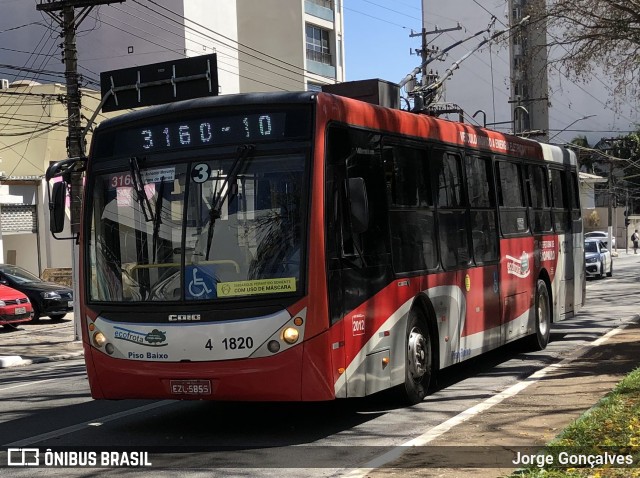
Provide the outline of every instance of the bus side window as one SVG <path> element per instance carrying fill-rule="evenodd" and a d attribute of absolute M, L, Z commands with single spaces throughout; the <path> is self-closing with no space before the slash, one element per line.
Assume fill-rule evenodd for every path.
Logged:
<path fill-rule="evenodd" d="M 566 172 L 567 176 L 567 182 L 570 186 L 570 194 L 571 216 L 571 220 L 573 221 L 573 225 L 580 224 L 581 215 L 580 196 L 577 174 L 574 172 Z"/>
<path fill-rule="evenodd" d="M 521 165 L 514 162 L 501 160 L 496 163 L 496 171 L 497 179 L 499 215 L 501 230 L 504 235 L 519 235 L 528 233 L 529 228 L 522 187 L 522 182 Z"/>
<path fill-rule="evenodd" d="M 569 193 L 565 173 L 558 169 L 550 169 L 549 173 L 553 203 L 553 221 L 556 232 L 571 232 Z"/>
<path fill-rule="evenodd" d="M 526 166 L 526 179 L 528 204 L 530 211 L 531 228 L 534 233 L 539 233 L 550 232 L 552 228 L 551 210 L 548 189 L 548 175 L 544 166 L 532 165 Z"/>
<path fill-rule="evenodd" d="M 473 256 L 476 264 L 483 264 L 498 260 L 498 234 L 496 224 L 495 206 L 496 202 L 491 163 L 491 159 L 487 157 L 477 157 L 468 155 L 466 159 L 466 167 L 467 189 L 469 193 L 469 203 L 471 210 L 471 223 Z"/>
<path fill-rule="evenodd" d="M 437 203 L 436 202 L 438 224 L 440 257 L 444 268 L 449 269 L 467 265 L 471 258 L 469 247 L 466 201 L 464 195 L 464 188 L 462 170 L 461 157 L 456 154 L 435 150 L 431 152 L 433 159 L 430 163 L 433 169 L 432 176 L 435 182 Z"/>
<path fill-rule="evenodd" d="M 425 149 L 388 145 L 383 150 L 384 163 L 389 209 L 389 225 L 391 237 L 392 257 L 394 271 L 398 273 L 417 271 L 436 268 L 438 264 L 435 234 L 433 199 L 429 180 Z"/>
<path fill-rule="evenodd" d="M 335 214 L 329 220 L 337 234 L 328 245 L 329 250 L 336 248 L 339 256 L 355 260 L 364 259 L 364 265 L 373 265 L 385 263 L 388 249 L 388 230 L 386 210 L 386 198 L 384 174 L 380 149 L 380 135 L 375 133 L 338 127 L 332 127 L 329 131 L 327 156 L 330 187 Z M 360 232 L 352 230 L 347 185 L 347 180 L 352 178 L 362 178 L 367 194 L 369 218 L 366 230 Z"/>

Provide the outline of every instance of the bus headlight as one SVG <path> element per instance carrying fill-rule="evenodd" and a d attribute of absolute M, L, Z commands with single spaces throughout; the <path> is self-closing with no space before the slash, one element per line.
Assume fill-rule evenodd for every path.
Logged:
<path fill-rule="evenodd" d="M 298 330 L 292 327 L 289 327 L 283 331 L 283 339 L 286 343 L 290 344 L 294 344 L 298 340 L 299 336 L 299 334 Z"/>
<path fill-rule="evenodd" d="M 103 333 L 99 331 L 96 331 L 93 335 L 93 342 L 96 347 L 101 348 L 107 341 L 107 339 Z"/>

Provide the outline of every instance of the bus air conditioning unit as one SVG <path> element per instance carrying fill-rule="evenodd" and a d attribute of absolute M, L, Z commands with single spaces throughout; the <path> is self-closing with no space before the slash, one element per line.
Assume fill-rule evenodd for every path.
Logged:
<path fill-rule="evenodd" d="M 340 83 L 323 85 L 321 91 L 355 99 L 369 103 L 389 108 L 400 109 L 400 87 L 396 84 L 385 80 L 377 79 L 367 79 Z"/>

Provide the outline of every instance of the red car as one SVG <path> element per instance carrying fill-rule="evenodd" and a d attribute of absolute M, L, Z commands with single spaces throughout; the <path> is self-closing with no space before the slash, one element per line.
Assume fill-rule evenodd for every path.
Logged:
<path fill-rule="evenodd" d="M 13 324 L 30 321 L 33 315 L 33 308 L 27 296 L 21 292 L 4 285 L 0 285 L 0 325 L 4 325 L 5 327 L 9 327 Z"/>

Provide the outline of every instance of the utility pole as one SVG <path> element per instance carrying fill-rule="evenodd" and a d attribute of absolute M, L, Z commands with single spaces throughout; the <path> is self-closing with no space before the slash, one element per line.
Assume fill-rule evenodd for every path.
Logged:
<path fill-rule="evenodd" d="M 76 34 L 77 28 L 94 6 L 113 3 L 120 3 L 125 0 L 66 0 L 54 1 L 48 0 L 37 5 L 35 9 L 46 12 L 61 28 L 64 39 L 63 45 L 63 61 L 65 65 L 65 72 L 68 124 L 67 153 L 69 158 L 83 157 L 85 150 L 81 120 L 81 96 L 80 91 L 77 59 Z M 71 177 L 70 189 L 71 203 L 71 231 L 75 236 L 79 231 L 82 190 L 82 172 L 72 172 Z M 74 8 L 81 8 L 80 14 L 76 17 Z M 60 12 L 57 16 L 54 12 Z"/>
<path fill-rule="evenodd" d="M 427 77 L 428 77 L 426 61 L 429 57 L 429 53 L 436 53 L 438 50 L 428 50 L 428 44 L 427 35 L 440 34 L 452 31 L 461 30 L 462 28 L 459 22 L 456 27 L 454 27 L 443 29 L 439 29 L 437 25 L 433 31 L 427 31 L 426 26 L 426 0 L 422 0 L 422 27 L 421 32 L 416 33 L 412 31 L 410 35 L 411 38 L 419 36 L 421 37 L 421 48 L 419 51 L 422 62 L 422 86 L 427 86 Z"/>
<path fill-rule="evenodd" d="M 63 61 L 65 65 L 65 73 L 68 123 L 67 152 L 69 158 L 77 158 L 84 157 L 85 147 L 81 122 L 81 99 L 77 59 L 76 32 L 77 28 L 95 6 L 113 3 L 121 3 L 125 0 L 42 0 L 35 8 L 49 15 L 61 28 L 63 40 Z M 71 234 L 77 236 L 80 231 L 80 224 L 82 192 L 82 172 L 77 170 L 71 172 L 70 188 L 71 210 Z M 75 338 L 79 341 L 81 334 L 80 328 L 79 291 L 79 276 L 78 272 L 79 252 L 78 245 L 75 240 L 72 249 L 72 269 L 74 296 Z M 77 7 L 81 9 L 77 18 L 74 11 Z"/>

